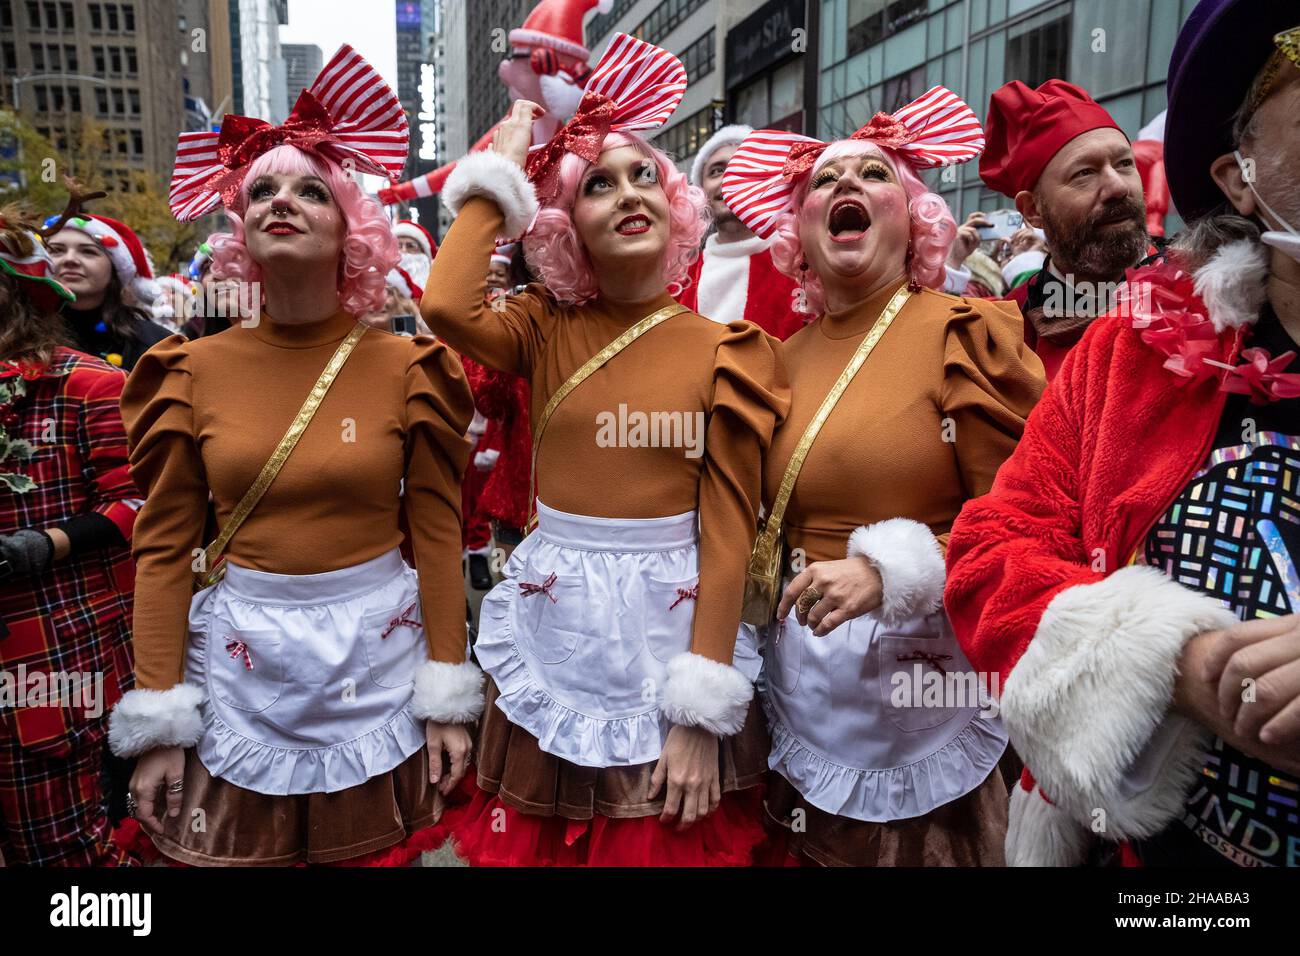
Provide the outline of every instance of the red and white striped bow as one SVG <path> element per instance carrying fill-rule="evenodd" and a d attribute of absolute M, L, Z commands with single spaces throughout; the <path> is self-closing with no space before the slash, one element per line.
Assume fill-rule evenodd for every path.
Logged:
<path fill-rule="evenodd" d="M 818 157 L 830 144 L 800 134 L 774 130 L 758 130 L 746 137 L 729 162 L 720 189 L 725 203 L 750 230 L 764 239 L 773 233 L 779 215 L 787 209 L 793 196 L 795 180 L 814 167 Z M 978 120 L 969 106 L 945 87 L 937 86 L 893 114 L 879 113 L 848 138 L 872 142 L 898 151 L 916 170 L 965 163 L 981 154 L 986 141 Z"/>
<path fill-rule="evenodd" d="M 614 38 L 587 80 L 584 95 L 574 115 L 546 144 L 531 151 L 527 163 L 527 172 L 542 202 L 553 200 L 558 190 L 559 164 L 565 153 L 569 151 L 593 163 L 599 157 L 604 139 L 610 132 L 651 130 L 660 127 L 670 118 L 683 97 L 687 84 L 686 70 L 680 60 L 663 49 L 620 32 Z"/>
<path fill-rule="evenodd" d="M 273 126 L 260 119 L 227 114 L 219 132 L 206 131 L 181 133 L 169 195 L 170 208 L 179 221 L 190 221 L 209 213 L 222 203 L 232 206 L 250 162 L 283 143 L 318 152 L 344 166 L 396 181 L 405 165 L 409 143 L 408 121 L 398 98 L 374 68 L 350 46 L 344 44 L 324 68 L 309 90 L 303 91 L 284 125 Z"/>

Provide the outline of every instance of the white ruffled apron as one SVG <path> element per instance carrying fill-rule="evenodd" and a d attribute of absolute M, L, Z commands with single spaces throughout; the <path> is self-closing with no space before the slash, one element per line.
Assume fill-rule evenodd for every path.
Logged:
<path fill-rule="evenodd" d="M 697 512 L 652 519 L 603 518 L 571 514 L 551 509 L 538 501 L 538 528 L 520 544 L 503 570 L 505 579 L 483 599 L 475 655 L 498 689 L 497 705 L 510 721 L 536 737 L 542 750 L 574 764 L 592 767 L 635 765 L 657 760 L 670 726 L 659 710 L 669 659 L 689 651 L 699 577 Z M 740 625 L 733 664 L 753 681 L 761 668 L 754 629 Z"/>
<path fill-rule="evenodd" d="M 768 628 L 761 695 L 773 737 L 769 766 L 787 779 L 811 805 L 832 814 L 862 821 L 884 822 L 917 817 L 969 793 L 986 779 L 1007 747 L 1007 737 L 993 705 L 989 704 L 942 611 L 898 625 L 884 625 L 867 615 L 848 621 L 822 638 L 798 624 L 793 608 L 783 624 Z"/>
<path fill-rule="evenodd" d="M 247 569 L 229 562 L 224 579 L 194 596 L 190 609 L 186 681 L 206 688 L 202 714 L 206 728 L 196 752 L 210 774 L 256 793 L 278 795 L 334 792 L 354 786 L 396 767 L 425 744 L 425 724 L 410 713 L 414 676 L 419 665 L 428 659 L 416 575 L 395 549 L 377 558 L 345 569 L 313 575 L 283 575 Z"/>

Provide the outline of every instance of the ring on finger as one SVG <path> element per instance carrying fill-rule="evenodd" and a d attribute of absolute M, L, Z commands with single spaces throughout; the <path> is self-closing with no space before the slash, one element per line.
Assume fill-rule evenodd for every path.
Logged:
<path fill-rule="evenodd" d="M 800 614 L 807 615 L 811 610 L 823 597 L 822 593 L 814 586 L 808 586 L 799 596 L 796 603 L 797 610 Z"/>
<path fill-rule="evenodd" d="M 169 784 L 167 790 L 168 793 L 181 793 L 184 789 L 184 784 L 183 780 L 178 780 Z"/>

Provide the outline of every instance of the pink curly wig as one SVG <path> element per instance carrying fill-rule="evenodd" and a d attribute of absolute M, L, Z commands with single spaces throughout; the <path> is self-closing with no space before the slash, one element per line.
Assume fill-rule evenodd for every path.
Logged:
<path fill-rule="evenodd" d="M 888 161 L 908 197 L 911 223 L 911 255 L 907 265 L 911 279 L 923 287 L 941 288 L 944 280 L 946 258 L 957 233 L 957 225 L 946 202 L 926 186 L 907 161 L 894 150 L 864 141 L 842 140 L 834 142 L 823 152 L 814 166 L 796 185 L 792 206 L 778 221 L 771 250 L 773 261 L 779 271 L 795 279 L 800 279 L 804 254 L 798 231 L 799 219 L 809 184 L 817 171 L 830 160 L 840 157 L 878 153 Z M 811 268 L 804 275 L 805 301 L 801 309 L 805 314 L 819 315 L 826 309 L 823 283 Z"/>
<path fill-rule="evenodd" d="M 559 177 L 560 187 L 556 200 L 541 209 L 530 233 L 524 238 L 524 252 L 528 264 L 557 299 L 578 304 L 594 299 L 599 293 L 593 265 L 579 236 L 572 217 L 572 211 L 582 177 L 590 164 L 579 156 L 569 153 L 561 160 Z M 656 162 L 659 182 L 669 203 L 669 237 L 662 267 L 663 280 L 669 291 L 675 293 L 682 288 L 690 265 L 698 257 L 700 245 L 709 224 L 706 200 L 701 190 L 689 184 L 687 177 L 676 168 L 668 157 L 640 136 L 632 133 L 610 133 L 603 142 L 602 150 L 632 145 Z"/>
<path fill-rule="evenodd" d="M 213 276 L 250 283 L 260 280 L 261 269 L 247 250 L 242 216 L 249 204 L 248 188 L 263 174 L 299 175 L 314 174 L 325 182 L 343 217 L 346 231 L 338 267 L 337 284 L 341 304 L 349 313 L 359 316 L 382 310 L 385 302 L 386 276 L 399 262 L 397 242 L 390 224 L 375 201 L 364 194 L 355 180 L 332 161 L 289 145 L 281 145 L 260 156 L 249 166 L 234 205 L 226 210 L 233 231 L 212 236 Z"/>

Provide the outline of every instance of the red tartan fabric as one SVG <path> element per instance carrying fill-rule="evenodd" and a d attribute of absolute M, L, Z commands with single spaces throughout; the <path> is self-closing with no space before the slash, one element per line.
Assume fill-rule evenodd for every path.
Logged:
<path fill-rule="evenodd" d="M 66 756 L 102 738 L 107 712 L 132 682 L 129 624 L 135 569 L 126 546 L 71 557 L 36 577 L 24 575 L 0 582 L 0 616 L 7 631 L 0 639 L 0 669 L 17 676 L 21 667 L 30 681 L 33 674 L 103 674 L 102 715 L 91 718 L 81 706 L 0 708 L 0 743 L 13 742 L 48 756 Z M 24 494 L 0 493 L 0 535 L 26 528 L 49 528 L 79 514 L 95 511 L 113 520 L 129 543 L 140 496 L 127 471 L 127 446 L 118 403 L 125 378 L 121 372 L 101 360 L 69 349 L 58 349 L 45 375 L 27 383 L 27 394 L 17 402 L 7 429 L 11 436 L 32 442 L 35 455 L 16 469 L 36 481 L 36 488 Z"/>
<path fill-rule="evenodd" d="M 499 422 L 501 455 L 488 477 L 479 499 L 479 510 L 507 526 L 522 528 L 529 519 L 528 489 L 531 465 L 532 441 L 529 412 L 530 402 L 530 386 L 523 377 L 489 369 L 467 359 L 462 359 L 478 411 L 495 423 Z"/>
<path fill-rule="evenodd" d="M 0 737 L 0 852 L 6 866 L 123 866 L 135 863 L 124 850 L 110 843 L 110 823 L 108 813 L 108 783 L 104 771 L 105 748 L 101 739 L 89 739 L 68 755 L 50 755 L 21 746 L 6 735 Z"/>

